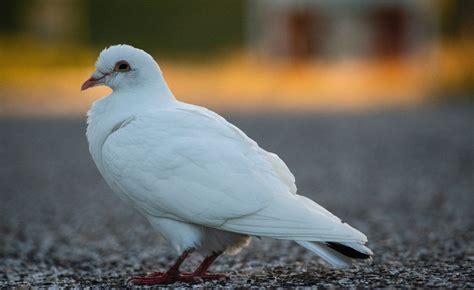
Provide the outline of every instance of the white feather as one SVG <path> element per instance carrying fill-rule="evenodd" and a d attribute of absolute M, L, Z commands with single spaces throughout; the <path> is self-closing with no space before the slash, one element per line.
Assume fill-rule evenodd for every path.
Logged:
<path fill-rule="evenodd" d="M 218 251 L 239 248 L 248 243 L 248 236 L 263 236 L 281 239 L 294 240 L 336 264 L 341 263 L 332 255 L 334 251 L 317 243 L 307 243 L 303 241 L 331 241 L 362 244 L 367 241 L 365 235 L 341 221 L 335 216 L 312 200 L 296 194 L 295 178 L 286 165 L 277 155 L 267 152 L 240 130 L 215 113 L 204 108 L 183 103 L 176 100 L 167 86 L 158 66 L 145 52 L 126 46 L 110 48 L 102 52 L 97 64 L 98 71 L 110 71 L 116 61 L 126 60 L 133 69 L 127 74 L 111 74 L 104 82 L 115 90 L 112 94 L 96 102 L 89 113 L 87 134 L 91 154 L 99 170 L 115 193 L 130 203 L 145 215 L 160 233 L 179 251 L 192 247 L 201 248 L 205 251 Z M 212 239 L 218 239 L 223 241 L 213 243 Z"/>
<path fill-rule="evenodd" d="M 300 241 L 297 240 L 296 242 L 307 249 L 313 252 L 319 256 L 331 266 L 331 267 L 339 269 L 350 267 L 352 264 L 352 260 L 349 258 L 333 250 L 323 243 L 318 242 Z"/>
<path fill-rule="evenodd" d="M 372 251 L 367 247 L 361 243 L 357 242 L 341 242 L 341 244 L 342 244 L 349 247 L 354 249 L 357 251 L 367 255 L 372 256 L 374 255 Z"/>

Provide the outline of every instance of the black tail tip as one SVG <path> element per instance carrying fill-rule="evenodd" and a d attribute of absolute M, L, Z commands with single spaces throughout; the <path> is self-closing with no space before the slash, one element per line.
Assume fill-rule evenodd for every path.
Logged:
<path fill-rule="evenodd" d="M 332 249 L 350 258 L 357 259 L 369 259 L 371 256 L 367 254 L 358 251 L 348 246 L 339 243 L 333 242 L 326 242 L 326 245 Z"/>

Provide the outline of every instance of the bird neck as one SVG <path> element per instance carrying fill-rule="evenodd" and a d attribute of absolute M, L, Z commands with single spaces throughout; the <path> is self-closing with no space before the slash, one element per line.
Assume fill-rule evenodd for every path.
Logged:
<path fill-rule="evenodd" d="M 161 107 L 166 105 L 171 102 L 176 102 L 176 99 L 167 84 L 160 70 L 159 71 L 148 74 L 147 78 L 133 84 L 127 85 L 120 87 L 113 88 L 113 93 L 107 97 L 110 103 L 117 104 L 124 103 L 126 107 L 134 104 L 148 106 L 152 105 Z"/>
<path fill-rule="evenodd" d="M 100 171 L 102 167 L 101 152 L 101 148 L 107 137 L 114 129 L 117 125 L 124 121 L 149 112 L 170 107 L 176 106 L 178 102 L 168 87 L 161 74 L 160 77 L 144 83 L 140 86 L 123 87 L 116 89 L 109 95 L 95 102 L 88 113 L 88 125 L 86 134 L 89 142 L 89 148 L 93 158 Z"/>
<path fill-rule="evenodd" d="M 116 90 L 111 94 L 103 99 L 106 104 L 106 114 L 114 118 L 122 119 L 147 113 L 148 112 L 173 106 L 178 102 L 164 81 L 165 80 L 152 82 L 148 85 L 126 89 Z"/>

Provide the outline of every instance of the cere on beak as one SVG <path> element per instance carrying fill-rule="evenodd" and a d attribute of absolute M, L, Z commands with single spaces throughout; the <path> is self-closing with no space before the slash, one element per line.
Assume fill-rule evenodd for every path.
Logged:
<path fill-rule="evenodd" d="M 83 83 L 81 87 L 81 91 L 85 90 L 92 87 L 99 85 L 104 84 L 104 81 L 105 77 L 109 74 L 104 74 L 96 72 L 94 72 L 92 76 Z"/>

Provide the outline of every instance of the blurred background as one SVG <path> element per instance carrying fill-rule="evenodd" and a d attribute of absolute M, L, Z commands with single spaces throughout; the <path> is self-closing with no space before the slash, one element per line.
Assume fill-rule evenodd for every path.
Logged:
<path fill-rule="evenodd" d="M 92 71 L 95 60 L 101 49 L 112 44 L 126 43 L 145 49 L 158 60 L 172 89 L 179 99 L 196 103 L 216 109 L 235 110 L 348 110 L 379 107 L 410 106 L 439 102 L 473 102 L 473 0 L 340 0 L 336 1 L 316 0 L 265 0 L 255 1 L 233 0 L 161 1 L 19 0 L 3 2 L 0 17 L 0 115 L 84 114 L 93 99 L 105 93 L 96 89 L 81 93 L 79 87 Z"/>
<path fill-rule="evenodd" d="M 473 288 L 474 266 L 474 65 L 474 0 L 164 0 L 156 1 L 134 0 L 9 0 L 1 2 L 0 15 L 0 286 L 123 286 L 128 276 L 166 269 L 176 255 L 140 215 L 111 192 L 91 160 L 85 136 L 86 112 L 93 101 L 110 92 L 107 88 L 96 88 L 81 92 L 80 85 L 91 75 L 98 53 L 108 45 L 127 43 L 146 50 L 157 59 L 172 90 L 178 99 L 214 109 L 239 127 L 264 148 L 280 155 L 295 175 L 299 193 L 308 196 L 366 234 L 375 256 L 371 264 L 360 264 L 347 271 L 326 269 L 306 250 L 288 241 L 256 240 L 237 257 L 220 257 L 213 270 L 233 273 L 230 280 L 204 286 L 248 286 L 397 287 L 423 286 Z M 184 268 L 189 271 L 201 261 L 194 255 Z"/>

